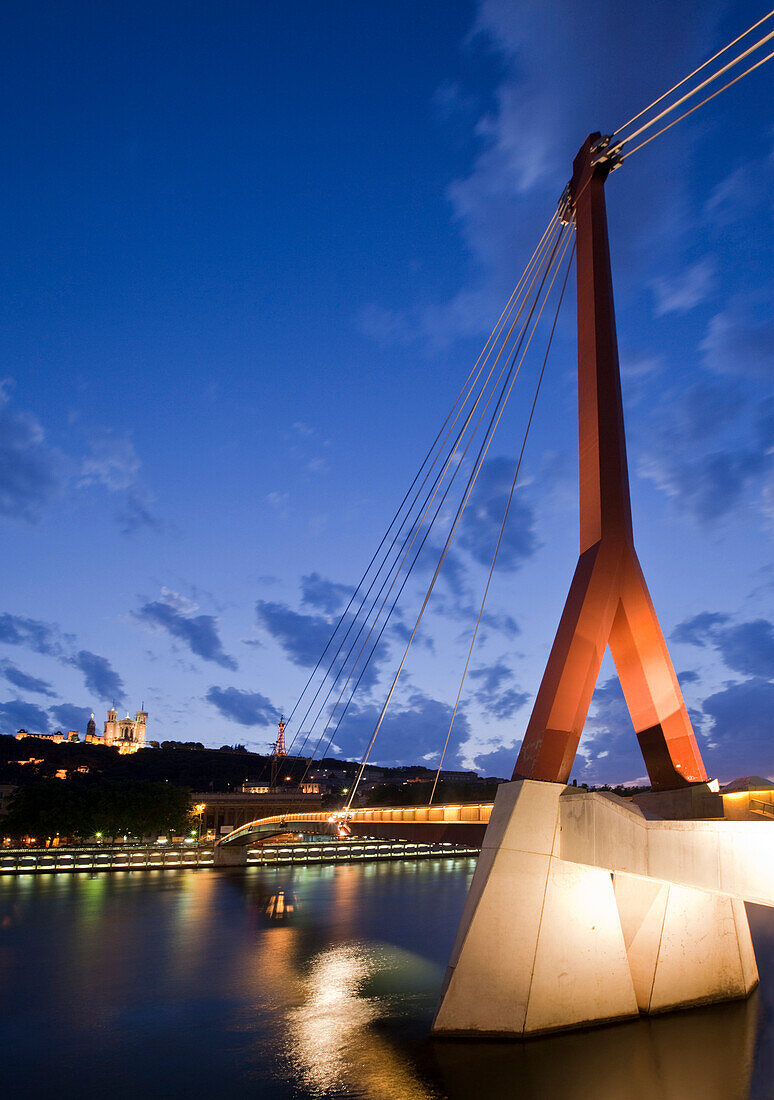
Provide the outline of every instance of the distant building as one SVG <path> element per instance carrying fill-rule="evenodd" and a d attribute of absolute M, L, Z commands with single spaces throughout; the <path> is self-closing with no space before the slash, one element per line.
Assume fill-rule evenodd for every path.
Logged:
<path fill-rule="evenodd" d="M 123 718 L 118 719 L 118 714 L 113 706 L 109 710 L 102 735 L 96 732 L 96 725 L 93 712 L 88 720 L 85 738 L 85 743 L 115 747 L 122 754 L 133 753 L 146 746 L 146 726 L 148 714 L 143 708 L 132 717 L 128 714 Z M 55 743 L 79 742 L 79 733 L 71 730 L 66 737 L 60 730 L 53 734 L 30 734 L 26 729 L 20 729 L 16 735 L 17 740 L 31 736 L 42 737 Z"/>
<path fill-rule="evenodd" d="M 261 783 L 251 785 L 259 789 L 256 793 L 246 791 L 229 793 L 207 792 L 191 793 L 200 819 L 201 838 L 216 839 L 238 827 L 258 818 L 286 812 L 318 810 L 323 802 L 319 793 L 294 790 L 277 789 L 260 791 Z"/>
<path fill-rule="evenodd" d="M 60 730 L 53 734 L 45 733 L 31 733 L 23 728 L 16 732 L 16 739 L 19 740 L 29 737 L 39 737 L 44 738 L 55 743 L 61 743 L 69 739 Z"/>
<path fill-rule="evenodd" d="M 241 788 L 241 792 L 245 794 L 262 794 L 260 795 L 282 792 L 283 787 L 271 787 L 269 783 L 244 783 Z M 321 791 L 320 783 L 316 781 L 306 781 L 300 785 L 300 789 L 303 794 L 310 794 L 319 795 Z"/>
<path fill-rule="evenodd" d="M 92 734 L 91 740 L 95 743 L 101 743 L 107 746 L 116 747 L 121 754 L 131 754 L 146 746 L 146 726 L 148 715 L 144 708 L 135 713 L 134 719 L 128 714 L 120 720 L 114 707 L 109 710 L 102 735 Z M 90 740 L 87 727 L 87 742 Z"/>

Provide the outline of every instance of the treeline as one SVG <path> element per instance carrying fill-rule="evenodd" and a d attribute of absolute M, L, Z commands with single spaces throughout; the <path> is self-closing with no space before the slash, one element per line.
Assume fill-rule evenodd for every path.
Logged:
<path fill-rule="evenodd" d="M 368 806 L 418 806 L 427 805 L 433 788 L 432 780 L 428 781 L 394 784 L 386 782 L 365 794 L 362 799 L 362 804 Z M 494 778 L 470 783 L 462 783 L 451 781 L 439 781 L 432 800 L 437 804 L 472 804 L 493 802 L 500 782 Z"/>
<path fill-rule="evenodd" d="M 94 779 L 78 775 L 69 779 L 39 779 L 18 788 L 12 795 L 8 815 L 0 823 L 1 834 L 16 839 L 33 837 L 40 842 L 49 841 L 57 836 L 82 840 L 100 833 L 106 840 L 127 835 L 136 838 L 173 833 L 179 835 L 193 828 L 190 790 L 164 782 Z"/>
<path fill-rule="evenodd" d="M 240 747 L 226 746 L 220 749 L 195 748 L 196 742 L 184 743 L 165 742 L 161 748 L 147 748 L 134 754 L 120 755 L 115 748 L 83 743 L 54 743 L 43 738 L 31 737 L 18 741 L 12 736 L 0 735 L 0 783 L 27 784 L 34 775 L 43 778 L 53 778 L 59 770 L 75 771 L 79 767 L 87 767 L 91 775 L 100 775 L 104 778 L 159 782 L 163 780 L 196 791 L 226 792 L 237 789 L 246 781 L 257 781 L 269 774 L 268 756 L 240 751 Z M 20 763 L 31 758 L 41 760 L 40 764 Z"/>

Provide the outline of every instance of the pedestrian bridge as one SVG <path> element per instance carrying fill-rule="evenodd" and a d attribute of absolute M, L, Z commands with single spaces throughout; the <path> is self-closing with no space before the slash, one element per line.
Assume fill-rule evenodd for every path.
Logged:
<path fill-rule="evenodd" d="M 280 814 L 254 820 L 230 832 L 216 844 L 217 863 L 244 862 L 226 857 L 225 848 L 245 848 L 288 832 L 319 833 L 330 835 L 350 835 L 438 844 L 442 843 L 481 848 L 494 803 L 467 805 L 442 805 L 427 807 L 371 808 L 342 811 L 315 811 Z"/>

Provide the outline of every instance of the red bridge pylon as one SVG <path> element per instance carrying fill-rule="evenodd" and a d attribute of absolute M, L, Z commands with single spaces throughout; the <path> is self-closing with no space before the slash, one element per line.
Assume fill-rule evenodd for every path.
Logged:
<path fill-rule="evenodd" d="M 567 783 L 607 645 L 611 650 L 653 789 L 664 790 L 706 781 L 707 776 L 688 713 L 634 547 L 620 379 L 604 191 L 605 179 L 618 160 L 614 149 L 598 134 L 591 134 L 577 155 L 566 199 L 565 218 L 576 218 L 579 436 L 580 557 L 512 778 Z"/>

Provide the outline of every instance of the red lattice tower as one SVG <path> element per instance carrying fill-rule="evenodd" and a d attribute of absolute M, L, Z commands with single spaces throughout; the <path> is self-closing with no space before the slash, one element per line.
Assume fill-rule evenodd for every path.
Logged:
<path fill-rule="evenodd" d="M 287 755 L 285 743 L 285 730 L 286 724 L 283 717 L 282 716 L 278 724 L 278 735 L 277 740 L 273 747 L 275 757 L 284 757 Z"/>

